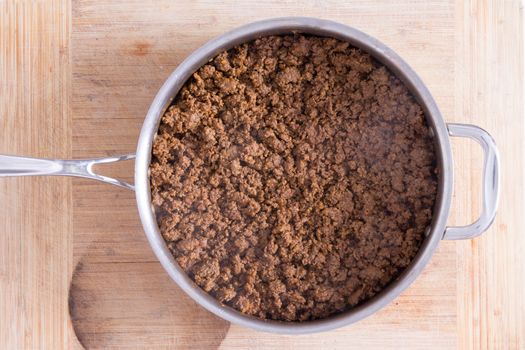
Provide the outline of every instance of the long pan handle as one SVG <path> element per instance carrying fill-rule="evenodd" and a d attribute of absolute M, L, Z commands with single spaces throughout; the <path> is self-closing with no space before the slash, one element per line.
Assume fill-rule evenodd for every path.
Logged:
<path fill-rule="evenodd" d="M 23 157 L 7 155 L 0 155 L 0 177 L 25 176 L 41 176 L 45 175 L 52 176 L 69 176 L 87 178 L 134 190 L 134 185 L 127 182 L 98 174 L 93 171 L 93 166 L 97 164 L 110 163 L 133 159 L 135 158 L 135 154 L 130 154 L 121 156 L 102 158 L 74 160 L 61 160 L 43 159 Z"/>

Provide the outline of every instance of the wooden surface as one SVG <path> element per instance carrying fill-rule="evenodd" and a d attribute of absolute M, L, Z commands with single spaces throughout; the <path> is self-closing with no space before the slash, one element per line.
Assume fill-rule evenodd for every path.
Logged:
<path fill-rule="evenodd" d="M 0 153 L 55 157 L 94 157 L 132 152 L 148 105 L 165 78 L 189 53 L 214 36 L 245 23 L 274 16 L 301 15 L 332 19 L 368 32 L 398 52 L 422 76 L 438 103 L 446 120 L 481 125 L 494 135 L 502 156 L 502 196 L 498 217 L 492 228 L 479 239 L 462 242 L 443 242 L 429 265 L 416 282 L 391 305 L 358 324 L 325 334 L 295 337 L 262 334 L 226 323 L 200 308 L 175 286 L 155 259 L 141 230 L 132 192 L 98 183 L 68 178 L 0 179 L 0 346 L 7 349 L 31 348 L 222 348 L 315 348 L 524 348 L 524 304 L 520 295 L 525 286 L 524 252 L 524 160 L 520 150 L 524 149 L 522 8 L 518 2 L 445 0 L 419 1 L 272 1 L 268 2 L 154 1 L 78 1 L 71 2 L 45 1 L 0 2 Z M 479 214 L 481 151 L 471 142 L 453 140 L 456 183 L 450 224 L 469 223 Z M 123 164 L 104 171 L 131 181 L 131 164 Z"/>
<path fill-rule="evenodd" d="M 511 1 L 458 1 L 456 5 L 456 53 L 455 114 L 460 120 L 478 125 L 491 132 L 497 143 L 501 156 L 502 190 L 498 214 L 490 230 L 476 240 L 457 242 L 457 286 L 458 344 L 459 348 L 484 349 L 491 348 L 512 349 L 525 349 L 525 302 L 522 295 L 525 290 L 525 236 L 524 143 L 525 122 L 524 115 L 524 73 L 523 2 Z M 467 186 L 456 194 L 466 206 L 459 209 L 466 217 L 475 218 L 480 211 L 480 192 L 481 184 L 479 174 L 481 163 L 475 152 L 456 154 L 458 181 Z M 479 145 L 473 145 L 473 149 L 479 154 Z"/>
<path fill-rule="evenodd" d="M 48 178 L 27 179 L 17 178 L 0 179 L 0 349 L 14 349 L 65 348 L 74 335 L 68 327 L 69 317 L 67 305 L 68 288 L 72 269 L 72 188 L 70 179 Z M 27 155 L 42 157 L 67 158 L 71 156 L 71 128 L 70 99 L 71 95 L 69 46 L 70 42 L 70 4 L 56 1 L 48 1 L 39 3 L 0 1 L 0 153 Z"/>

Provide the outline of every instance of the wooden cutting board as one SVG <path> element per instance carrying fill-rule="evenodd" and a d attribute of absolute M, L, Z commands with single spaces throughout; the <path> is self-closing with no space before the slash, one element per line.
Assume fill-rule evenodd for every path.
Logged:
<path fill-rule="evenodd" d="M 188 54 L 213 37 L 242 24 L 269 17 L 300 15 L 330 19 L 356 27 L 376 37 L 398 52 L 427 83 L 447 122 L 466 122 L 482 126 L 493 134 L 502 153 L 503 194 L 498 217 L 492 228 L 480 238 L 463 242 L 443 242 L 420 278 L 392 304 L 364 321 L 332 332 L 294 337 L 260 333 L 227 323 L 199 307 L 171 281 L 154 256 L 142 231 L 132 192 L 85 180 L 60 178 L 24 179 L 0 179 L 0 240 L 0 332 L 0 348 L 142 348 L 177 349 L 366 348 L 519 348 L 525 346 L 522 301 L 518 289 L 525 287 L 522 252 L 525 247 L 523 208 L 523 159 L 520 154 L 524 146 L 522 42 L 522 9 L 518 2 L 443 0 L 419 1 L 259 1 L 99 1 L 80 0 L 39 2 L 0 3 L 0 152 L 37 156 L 85 158 L 133 153 L 140 128 L 149 105 L 164 80 Z M 470 142 L 453 140 L 456 182 L 450 224 L 470 223 L 480 211 L 481 151 Z M 103 169 L 109 175 L 132 181 L 132 163 Z"/>

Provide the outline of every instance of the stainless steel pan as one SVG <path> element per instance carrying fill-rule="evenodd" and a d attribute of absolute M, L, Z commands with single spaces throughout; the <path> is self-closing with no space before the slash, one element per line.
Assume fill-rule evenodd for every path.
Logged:
<path fill-rule="evenodd" d="M 442 239 L 468 239 L 478 236 L 490 226 L 495 216 L 499 193 L 499 156 L 494 141 L 488 133 L 476 126 L 459 124 L 445 124 L 436 103 L 420 78 L 396 53 L 375 39 L 355 29 L 334 22 L 310 18 L 295 17 L 271 19 L 246 25 L 224 34 L 205 44 L 188 57 L 168 78 L 153 101 L 144 122 L 138 141 L 136 155 L 86 160 L 49 160 L 8 156 L 0 156 L 0 176 L 62 175 L 89 178 L 120 186 L 135 191 L 138 208 L 143 227 L 152 248 L 163 267 L 175 282 L 191 297 L 202 306 L 225 320 L 258 330 L 278 333 L 295 334 L 326 331 L 356 322 L 372 314 L 389 303 L 413 282 L 428 262 Z M 234 46 L 261 36 L 298 32 L 331 37 L 346 41 L 370 53 L 403 80 L 424 109 L 428 124 L 433 130 L 439 170 L 439 191 L 432 224 L 417 256 L 403 273 L 380 293 L 370 300 L 346 312 L 326 319 L 306 322 L 283 322 L 263 320 L 244 315 L 233 309 L 222 305 L 196 285 L 177 264 L 169 250 L 158 228 L 151 202 L 149 168 L 152 147 L 161 117 L 186 80 L 202 65 L 217 54 Z M 453 163 L 449 136 L 455 136 L 472 138 L 481 144 L 484 154 L 483 187 L 483 206 L 481 216 L 471 225 L 460 227 L 446 227 L 451 201 L 453 182 Z M 134 185 L 115 179 L 95 174 L 92 168 L 95 164 L 113 162 L 135 158 Z"/>

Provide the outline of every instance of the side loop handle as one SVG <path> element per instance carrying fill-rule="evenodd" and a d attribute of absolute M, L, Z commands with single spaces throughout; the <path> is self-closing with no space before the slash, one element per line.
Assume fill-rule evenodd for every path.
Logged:
<path fill-rule="evenodd" d="M 498 205 L 500 190 L 500 164 L 499 153 L 497 148 L 495 142 L 488 132 L 477 126 L 464 124 L 451 124 L 447 124 L 449 135 L 457 137 L 465 137 L 470 138 L 478 142 L 482 147 L 484 155 L 484 161 L 482 187 L 482 210 L 479 218 L 472 224 L 465 226 L 459 226 L 447 227 L 444 234 L 443 239 L 451 240 L 470 239 L 478 236 L 488 229 L 494 220 Z"/>

